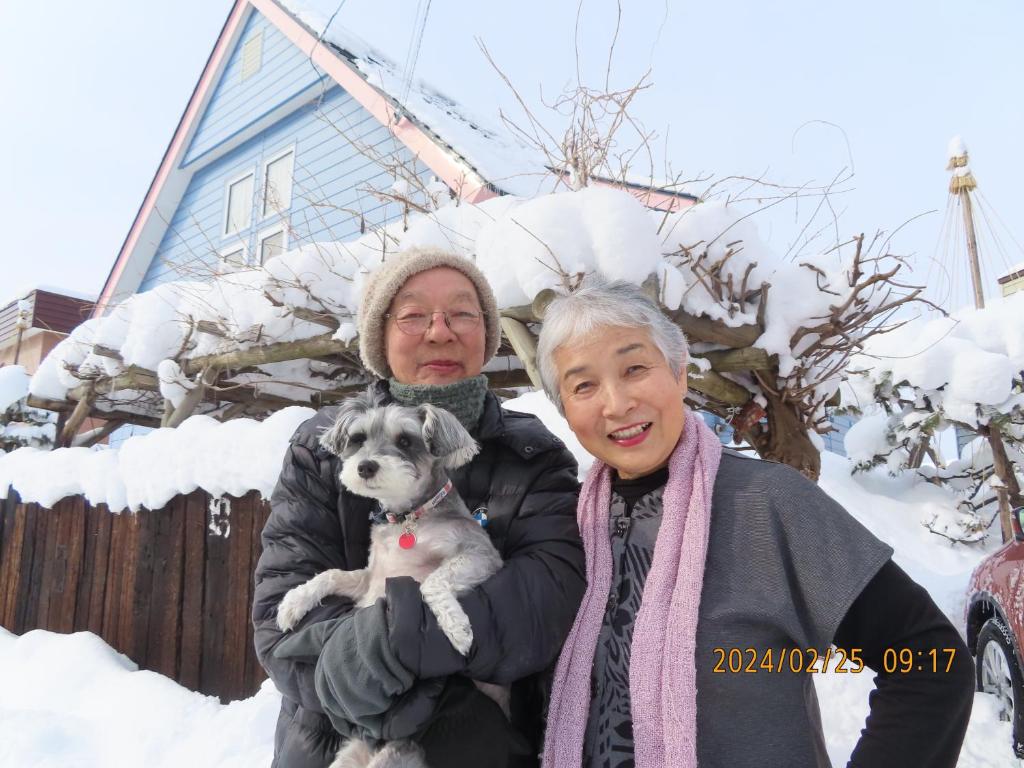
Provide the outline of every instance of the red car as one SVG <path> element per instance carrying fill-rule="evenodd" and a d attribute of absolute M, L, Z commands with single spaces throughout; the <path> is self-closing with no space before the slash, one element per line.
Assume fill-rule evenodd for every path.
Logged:
<path fill-rule="evenodd" d="M 1024 757 L 1024 656 L 1022 652 L 1024 634 L 1024 508 L 1014 509 L 1013 522 L 1014 536 L 1008 543 L 981 562 L 972 575 L 969 585 L 966 612 L 966 641 L 976 660 L 978 690 L 996 695 L 1001 719 L 1012 723 L 1014 751 L 1017 757 Z"/>

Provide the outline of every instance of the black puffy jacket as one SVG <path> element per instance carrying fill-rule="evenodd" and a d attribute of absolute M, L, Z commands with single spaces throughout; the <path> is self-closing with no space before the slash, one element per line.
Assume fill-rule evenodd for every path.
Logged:
<path fill-rule="evenodd" d="M 455 651 L 423 604 L 415 583 L 407 579 L 389 580 L 387 614 L 390 649 L 416 679 L 458 673 L 473 679 L 512 685 L 512 724 L 539 753 L 549 674 L 573 621 L 585 587 L 584 558 L 575 517 L 578 490 L 576 462 L 567 448 L 532 415 L 503 410 L 494 394 L 488 394 L 475 436 L 482 449 L 470 464 L 449 473 L 468 508 L 487 507 L 488 531 L 504 561 L 503 568 L 483 585 L 461 598 L 474 631 L 474 647 L 466 660 Z M 276 627 L 276 608 L 286 591 L 329 568 L 358 569 L 368 564 L 371 500 L 348 493 L 339 483 L 340 461 L 318 445 L 319 434 L 333 422 L 335 408 L 325 408 L 299 427 L 291 441 L 271 503 L 272 511 L 262 534 L 263 551 L 257 565 L 253 615 L 257 656 L 284 698 L 275 736 L 275 768 L 323 768 L 330 763 L 342 739 L 324 712 L 337 710 L 319 697 L 314 685 L 323 665 L 273 656 L 281 638 L 320 632 L 353 609 L 350 601 L 330 597 L 306 616 L 292 634 L 284 635 Z M 399 711 L 417 711 L 405 701 Z"/>

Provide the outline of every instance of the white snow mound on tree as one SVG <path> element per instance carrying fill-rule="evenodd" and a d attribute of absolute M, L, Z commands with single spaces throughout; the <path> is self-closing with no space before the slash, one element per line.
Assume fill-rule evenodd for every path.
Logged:
<path fill-rule="evenodd" d="M 869 381 L 878 383 L 888 376 L 896 386 L 904 382 L 920 389 L 952 419 L 974 425 L 978 424 L 979 406 L 990 406 L 999 412 L 1007 412 L 1022 396 L 1013 393 L 1015 379 L 1019 382 L 1024 363 L 1024 293 L 993 301 L 985 308 L 964 310 L 949 317 L 916 320 L 888 334 L 877 336 L 867 342 L 864 353 L 851 359 L 850 370 L 866 370 Z"/>
<path fill-rule="evenodd" d="M 298 426 L 316 413 L 311 408 L 286 407 L 261 422 L 241 417 L 223 423 L 204 415 L 191 416 L 175 429 L 160 429 L 127 439 L 119 449 L 95 448 L 61 448 L 51 451 L 25 447 L 0 456 L 0 499 L 5 498 L 12 487 L 24 503 L 33 502 L 49 507 L 66 496 L 83 495 L 91 505 L 106 504 L 113 511 L 163 508 L 171 498 L 201 488 L 214 496 L 226 495 L 243 496 L 251 490 L 258 490 L 264 498 L 269 498 L 276 483 L 288 443 Z"/>
<path fill-rule="evenodd" d="M 30 377 L 25 368 L 19 365 L 7 365 L 0 368 L 0 414 L 27 395 L 29 387 Z"/>
<path fill-rule="evenodd" d="M 563 292 L 577 285 L 582 275 L 595 273 L 640 285 L 653 274 L 658 276 L 663 304 L 736 327 L 757 322 L 757 303 L 728 306 L 712 295 L 706 281 L 693 270 L 695 257 L 715 266 L 722 278 L 754 295 L 763 283 L 771 284 L 764 316 L 765 330 L 756 345 L 779 357 L 783 377 L 797 366 L 790 339 L 799 327 L 811 324 L 849 294 L 849 252 L 801 258 L 798 263 L 783 262 L 763 244 L 751 219 L 736 207 L 720 203 L 700 203 L 671 214 L 645 209 L 628 191 L 595 187 L 531 198 L 495 197 L 480 204 L 450 203 L 437 210 L 411 215 L 406 230 L 400 220 L 348 242 L 306 242 L 260 266 L 165 284 L 133 296 L 103 315 L 84 322 L 46 358 L 30 384 L 33 396 L 66 401 L 68 392 L 82 383 L 82 374 L 114 376 L 132 366 L 155 372 L 164 360 L 181 361 L 280 342 L 303 340 L 333 334 L 326 325 L 309 320 L 310 314 L 333 318 L 340 324 L 332 337 L 347 343 L 355 340 L 359 297 L 365 278 L 399 250 L 412 247 L 441 247 L 475 260 L 491 283 L 501 308 L 527 305 L 545 288 Z M 308 403 L 311 393 L 333 385 L 318 374 L 316 360 L 257 365 L 258 370 L 233 378 L 237 382 L 259 382 L 263 390 Z M 814 335 L 803 338 L 801 345 L 813 343 Z M 824 390 L 839 384 L 828 381 Z"/>

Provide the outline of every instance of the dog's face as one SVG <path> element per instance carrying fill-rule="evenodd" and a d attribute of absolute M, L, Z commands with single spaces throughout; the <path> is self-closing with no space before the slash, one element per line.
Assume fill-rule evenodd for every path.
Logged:
<path fill-rule="evenodd" d="M 416 408 L 381 404 L 375 394 L 369 392 L 348 400 L 340 406 L 335 422 L 321 437 L 321 445 L 342 459 L 341 481 L 352 493 L 377 499 L 387 508 L 394 509 L 421 501 L 424 496 L 437 490 L 428 486 L 438 464 L 445 468 L 454 468 L 467 463 L 478 452 L 478 446 L 458 420 L 445 410 L 428 405 Z"/>

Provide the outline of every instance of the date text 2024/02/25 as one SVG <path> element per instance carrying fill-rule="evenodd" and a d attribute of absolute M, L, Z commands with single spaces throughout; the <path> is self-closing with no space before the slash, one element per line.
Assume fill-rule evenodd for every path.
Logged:
<path fill-rule="evenodd" d="M 716 661 L 713 672 L 725 674 L 747 673 L 814 672 L 859 673 L 865 669 L 860 648 L 845 649 L 830 646 L 822 653 L 813 648 L 769 648 L 761 650 L 754 648 L 712 648 Z M 920 650 L 905 648 L 886 648 L 883 653 L 882 665 L 885 673 L 907 673 L 915 671 L 947 672 L 951 669 L 956 652 L 955 648 Z M 836 662 L 834 668 L 829 667 L 834 658 Z"/>

